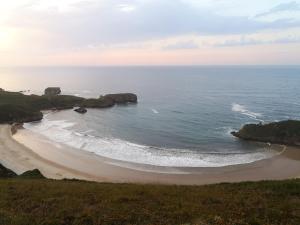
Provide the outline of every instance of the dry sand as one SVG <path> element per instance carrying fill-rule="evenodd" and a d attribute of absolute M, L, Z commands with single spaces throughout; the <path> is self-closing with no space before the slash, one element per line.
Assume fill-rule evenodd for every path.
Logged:
<path fill-rule="evenodd" d="M 300 177 L 300 148 L 287 147 L 283 153 L 274 157 L 247 164 L 222 167 L 212 168 L 188 168 L 160 167 L 130 163 L 106 158 L 88 152 L 52 142 L 41 136 L 25 129 L 20 129 L 13 137 L 11 134 L 11 127 L 8 125 L 0 125 L 0 163 L 18 173 L 37 168 L 47 177 L 55 179 L 72 178 L 103 182 L 120 182 L 143 183 L 182 184 L 194 185 L 227 182 L 252 181 L 265 180 L 276 180 Z"/>

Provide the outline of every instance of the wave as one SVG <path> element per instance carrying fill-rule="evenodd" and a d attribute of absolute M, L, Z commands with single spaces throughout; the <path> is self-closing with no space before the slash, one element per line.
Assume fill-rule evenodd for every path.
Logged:
<path fill-rule="evenodd" d="M 151 109 L 154 114 L 159 114 L 159 112 L 155 109 Z"/>
<path fill-rule="evenodd" d="M 183 114 L 183 112 L 181 111 L 174 110 L 171 112 L 179 114 Z"/>
<path fill-rule="evenodd" d="M 233 137 L 231 134 L 232 130 L 233 132 L 234 130 L 232 127 L 228 126 L 222 126 L 224 127 L 220 127 L 216 128 L 217 131 L 221 131 L 219 133 L 224 136 L 229 137 Z"/>
<path fill-rule="evenodd" d="M 262 121 L 262 122 L 264 121 L 258 118 L 262 116 L 262 114 L 260 113 L 253 112 L 249 110 L 244 106 L 236 103 L 232 103 L 232 111 L 234 112 L 238 112 L 251 118 L 252 119 L 256 119 L 254 120 Z"/>
<path fill-rule="evenodd" d="M 45 136 L 50 140 L 56 143 L 66 145 L 83 150 L 97 154 L 97 155 L 125 162 L 129 162 L 156 166 L 175 167 L 219 167 L 224 166 L 249 163 L 274 156 L 274 151 L 263 151 L 243 154 L 239 153 L 203 153 L 187 149 L 177 149 L 157 147 L 142 145 L 115 138 L 101 137 L 92 136 L 87 134 L 89 132 L 79 132 L 71 128 L 76 124 L 72 122 L 64 120 L 58 120 L 56 121 L 50 120 L 46 117 L 39 123 L 28 123 L 24 125 L 25 128 L 35 132 L 37 132 Z"/>

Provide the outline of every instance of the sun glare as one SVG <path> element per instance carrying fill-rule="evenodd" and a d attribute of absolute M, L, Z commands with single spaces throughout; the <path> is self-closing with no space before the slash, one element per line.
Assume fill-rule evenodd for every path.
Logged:
<path fill-rule="evenodd" d="M 8 31 L 10 30 L 4 29 L 0 29 L 0 49 L 5 49 L 10 47 L 12 42 L 13 37 L 12 32 Z"/>

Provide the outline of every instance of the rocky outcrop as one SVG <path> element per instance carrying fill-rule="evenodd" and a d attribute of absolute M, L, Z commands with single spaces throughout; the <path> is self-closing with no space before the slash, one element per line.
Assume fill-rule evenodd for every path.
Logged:
<path fill-rule="evenodd" d="M 11 131 L 12 135 L 16 134 L 18 130 L 23 128 L 23 123 L 13 123 L 11 126 Z"/>
<path fill-rule="evenodd" d="M 103 96 L 99 97 L 101 98 L 108 99 L 112 99 L 114 103 L 118 104 L 131 103 L 137 103 L 137 95 L 136 95 L 132 93 L 121 93 L 117 94 L 110 94 Z"/>
<path fill-rule="evenodd" d="M 1 88 L 0 87 L 0 92 L 3 92 L 5 90 Z"/>
<path fill-rule="evenodd" d="M 49 96 L 58 95 L 61 93 L 61 89 L 58 87 L 49 87 L 45 89 L 44 94 Z"/>
<path fill-rule="evenodd" d="M 77 108 L 73 111 L 80 113 L 81 114 L 85 114 L 87 111 L 87 109 L 83 107 L 78 107 L 80 108 Z"/>
<path fill-rule="evenodd" d="M 13 170 L 8 169 L 2 165 L 0 163 L 0 178 L 12 178 L 17 176 L 17 174 L 12 171 Z"/>
<path fill-rule="evenodd" d="M 242 127 L 238 132 L 232 132 L 231 134 L 236 137 L 246 140 L 253 141 L 278 144 L 293 145 L 300 145 L 300 121 L 294 120 L 286 120 L 288 121 L 283 121 L 266 124 L 247 124 Z"/>
<path fill-rule="evenodd" d="M 27 171 L 22 174 L 18 176 L 18 178 L 27 179 L 45 179 L 45 177 L 38 169 L 34 169 L 34 170 Z"/>
<path fill-rule="evenodd" d="M 30 179 L 45 179 L 45 177 L 38 169 L 30 170 L 32 171 L 27 171 L 21 174 L 22 175 L 17 175 L 16 173 L 0 164 L 0 178 L 13 178 Z"/>

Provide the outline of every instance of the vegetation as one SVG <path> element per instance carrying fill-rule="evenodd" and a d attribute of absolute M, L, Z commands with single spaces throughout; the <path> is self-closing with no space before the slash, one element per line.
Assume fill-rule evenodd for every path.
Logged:
<path fill-rule="evenodd" d="M 80 97 L 67 95 L 44 95 L 40 96 L 36 95 L 25 95 L 18 92 L 14 92 L 0 91 L 0 123 L 28 122 L 32 121 L 41 120 L 43 115 L 40 111 L 43 110 L 50 110 L 55 109 L 59 110 L 66 109 L 70 109 L 77 106 L 79 107 L 96 108 L 103 108 L 110 107 L 118 103 L 117 97 L 122 96 L 123 98 L 123 102 L 136 102 L 136 97 L 137 96 L 133 94 L 117 94 L 112 97 L 109 95 L 96 99 L 85 99 Z M 129 95 L 130 98 L 125 98 Z M 132 95 L 135 96 L 132 100 Z"/>
<path fill-rule="evenodd" d="M 61 225 L 80 224 L 84 225 L 95 224 L 112 224 L 117 225 L 136 224 L 140 225 L 147 224 L 165 225 L 188 224 L 229 224 L 252 225 L 289 224 L 293 225 L 300 224 L 300 180 L 251 182 L 232 184 L 223 184 L 203 186 L 175 186 L 153 185 L 119 184 L 98 183 L 66 180 L 62 181 L 34 179 L 0 179 L 0 224 L 31 225 Z"/>
<path fill-rule="evenodd" d="M 13 171 L 6 168 L 2 165 L 0 163 L 0 178 L 9 178 L 16 177 L 17 175 L 17 174 L 13 172 Z"/>
<path fill-rule="evenodd" d="M 38 169 L 30 170 L 32 171 L 27 171 L 20 175 L 17 175 L 16 173 L 0 164 L 0 179 L 3 178 L 19 178 L 36 179 L 43 179 L 45 178 Z"/>
<path fill-rule="evenodd" d="M 26 106 L 22 105 L 2 104 L 0 104 L 0 122 L 11 122 L 9 123 L 18 122 L 24 122 L 37 121 L 42 119 L 43 117 L 42 113 L 39 111 L 33 110 Z"/>
<path fill-rule="evenodd" d="M 34 169 L 34 170 L 24 172 L 24 173 L 18 176 L 18 178 L 33 179 L 45 179 L 45 178 L 42 174 L 38 169 Z"/>
<path fill-rule="evenodd" d="M 0 165 L 0 225 L 69 225 L 73 224 L 80 225 L 106 224 L 123 225 L 129 224 L 146 225 L 155 224 L 159 225 L 194 224 L 218 224 L 227 225 L 238 224 L 243 225 L 300 224 L 300 179 L 281 181 L 248 182 L 232 184 L 221 184 L 202 186 L 181 186 L 126 184 L 97 183 L 74 180 L 65 180 L 59 181 L 45 179 L 39 170 L 28 171 L 18 176 L 12 171 Z"/>
<path fill-rule="evenodd" d="M 299 145 L 300 145 L 300 121 L 292 120 L 286 120 L 288 121 L 283 121 L 266 124 L 247 124 L 241 129 L 237 132 L 232 132 L 233 135 L 242 139 L 255 141 L 275 143 L 276 144 Z"/>

